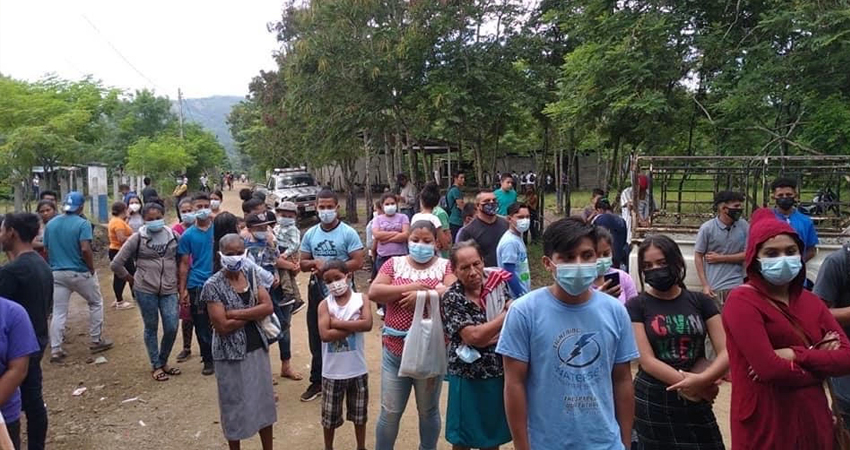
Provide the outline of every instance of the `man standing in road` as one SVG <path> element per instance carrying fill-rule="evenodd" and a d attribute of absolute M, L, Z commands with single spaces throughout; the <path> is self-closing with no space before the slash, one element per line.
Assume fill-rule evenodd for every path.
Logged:
<path fill-rule="evenodd" d="M 151 186 L 151 179 L 148 177 L 144 177 L 143 182 L 145 187 L 142 191 L 142 199 L 145 204 L 151 201 L 156 198 L 158 198 L 158 194 L 156 190 Z"/>
<path fill-rule="evenodd" d="M 836 321 L 844 328 L 845 333 L 850 332 L 850 244 L 844 244 L 841 248 L 830 254 L 822 263 L 812 292 L 825 301 Z M 850 428 L 850 375 L 831 379 L 839 410 L 844 420 L 845 427 Z"/>
<path fill-rule="evenodd" d="M 744 276 L 743 264 L 749 227 L 748 222 L 742 218 L 744 197 L 741 193 L 728 191 L 716 193 L 714 204 L 717 212 L 716 217 L 702 224 L 698 232 L 694 249 L 694 261 L 697 273 L 703 288 L 703 293 L 713 298 L 721 309 L 730 290 L 742 284 Z"/>
<path fill-rule="evenodd" d="M 47 224 L 44 234 L 43 241 L 48 253 L 49 264 L 53 273 L 53 308 L 50 334 L 51 348 L 51 362 L 57 363 L 63 361 L 67 354 L 62 347 L 71 294 L 76 293 L 85 299 L 88 305 L 90 314 L 90 353 L 98 353 L 112 348 L 113 342 L 103 336 L 103 299 L 95 272 L 93 251 L 91 245 L 93 239 L 92 226 L 90 222 L 80 216 L 86 199 L 80 192 L 72 191 L 67 196 L 64 203 L 64 214 L 56 216 Z"/>
<path fill-rule="evenodd" d="M 499 207 L 494 193 L 487 191 L 481 191 L 476 198 L 476 218 L 459 232 L 457 239 L 460 242 L 471 239 L 477 243 L 480 248 L 486 267 L 497 267 L 497 246 L 502 236 L 509 228 L 508 221 L 496 215 Z"/>
<path fill-rule="evenodd" d="M 446 195 L 446 201 L 449 211 L 449 223 L 451 234 L 452 242 L 456 242 L 457 233 L 463 225 L 463 219 L 462 212 L 464 205 L 464 198 L 461 189 L 465 184 L 465 173 L 461 170 L 457 170 L 453 176 L 453 184 Z"/>
<path fill-rule="evenodd" d="M 400 210 L 403 214 L 407 215 L 409 219 L 413 216 L 416 205 L 416 198 L 417 194 L 415 185 L 409 180 L 406 174 L 400 173 L 397 178 L 398 184 L 401 188 L 399 194 L 399 206 Z"/>
<path fill-rule="evenodd" d="M 515 177 L 513 177 L 508 173 L 504 173 L 501 178 L 501 185 L 499 189 L 495 190 L 494 194 L 498 204 L 498 209 L 497 213 L 502 216 L 506 216 L 508 208 L 512 204 L 517 202 L 517 193 L 513 186 Z"/>
<path fill-rule="evenodd" d="M 27 374 L 20 387 L 21 393 L 22 408 L 27 418 L 27 440 L 29 450 L 44 450 L 48 423 L 48 417 L 42 393 L 42 380 L 41 359 L 49 342 L 48 319 L 52 306 L 53 296 L 53 276 L 49 267 L 42 257 L 33 250 L 32 243 L 40 228 L 40 221 L 37 215 L 28 213 L 6 214 L 0 229 L 0 245 L 11 256 L 11 262 L 0 268 L 0 297 L 6 298 L 20 304 L 26 311 L 33 326 L 40 350 L 30 356 Z"/>
<path fill-rule="evenodd" d="M 192 319 L 203 362 L 202 375 L 212 375 L 214 370 L 211 347 L 211 334 L 210 323 L 206 309 L 206 305 L 200 302 L 200 294 L 205 282 L 212 276 L 213 262 L 213 244 L 214 232 L 212 224 L 209 196 L 205 193 L 196 193 L 193 198 L 195 221 L 193 225 L 182 234 L 178 247 L 179 267 L 179 276 L 178 287 L 181 305 L 190 305 Z"/>
<path fill-rule="evenodd" d="M 812 220 L 807 216 L 802 213 L 795 207 L 797 194 L 797 184 L 795 180 L 788 178 L 779 178 L 772 183 L 771 188 L 776 205 L 775 212 L 777 218 L 788 223 L 794 228 L 805 247 L 802 254 L 804 263 L 808 261 L 814 257 L 816 253 L 816 247 L 819 242 L 818 236 Z"/>
<path fill-rule="evenodd" d="M 319 218 L 321 223 L 310 228 L 303 236 L 300 249 L 300 271 L 311 273 L 308 291 L 308 299 L 307 320 L 310 351 L 312 355 L 310 379 L 310 384 L 301 397 L 301 401 L 307 402 L 315 399 L 322 393 L 322 354 L 318 323 L 318 305 L 328 294 L 328 290 L 322 278 L 325 262 L 332 260 L 339 260 L 344 262 L 349 272 L 353 273 L 362 268 L 364 260 L 364 247 L 356 231 L 338 218 L 338 200 L 335 193 L 327 188 L 317 194 L 316 206 Z"/>

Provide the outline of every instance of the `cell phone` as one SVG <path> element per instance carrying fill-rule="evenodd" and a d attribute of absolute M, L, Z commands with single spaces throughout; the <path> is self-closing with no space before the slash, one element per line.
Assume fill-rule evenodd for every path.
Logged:
<path fill-rule="evenodd" d="M 621 285 L 620 284 L 620 274 L 617 272 L 613 272 L 615 273 L 605 274 L 604 277 L 605 282 L 610 282 L 608 288 L 610 288 Z"/>

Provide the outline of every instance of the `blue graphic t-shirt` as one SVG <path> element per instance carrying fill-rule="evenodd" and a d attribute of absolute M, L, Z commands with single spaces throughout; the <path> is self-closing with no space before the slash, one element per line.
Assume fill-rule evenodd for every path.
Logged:
<path fill-rule="evenodd" d="M 496 351 L 501 354 L 528 364 L 526 387 L 528 414 L 528 428 L 530 447 L 534 449 L 555 449 L 578 448 L 589 450 L 619 450 L 624 449 L 615 415 L 613 387 L 611 374 L 614 365 L 631 361 L 639 356 L 627 310 L 617 299 L 595 290 L 586 304 L 568 305 L 556 299 L 546 287 L 533 291 L 517 300 L 509 310 Z"/>
<path fill-rule="evenodd" d="M 326 261 L 335 259 L 346 262 L 350 259 L 350 253 L 360 250 L 364 248 L 359 236 L 355 230 L 343 222 L 339 222 L 338 226 L 331 230 L 327 231 L 321 228 L 321 225 L 316 225 L 309 229 L 303 237 L 301 244 L 300 251 L 312 255 L 313 259 Z M 327 295 L 327 290 L 324 284 L 321 280 L 317 280 L 321 287 L 324 295 Z"/>

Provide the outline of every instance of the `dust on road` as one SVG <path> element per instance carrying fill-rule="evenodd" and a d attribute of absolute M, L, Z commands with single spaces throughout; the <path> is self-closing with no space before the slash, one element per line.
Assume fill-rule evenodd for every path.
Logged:
<path fill-rule="evenodd" d="M 48 448 L 60 450 L 95 450 L 169 448 L 188 449 L 227 449 L 220 426 L 215 378 L 202 376 L 199 351 L 193 339 L 193 358 L 178 365 L 173 360 L 183 343 L 179 332 L 170 361 L 184 373 L 163 383 L 152 380 L 142 337 L 143 329 L 139 308 L 117 311 L 109 307 L 114 301 L 111 286 L 111 275 L 104 255 L 99 262 L 98 274 L 105 305 L 105 334 L 115 341 L 115 348 L 102 354 L 109 362 L 98 365 L 88 363 L 88 312 L 84 301 L 78 295 L 73 297 L 67 325 L 65 349 L 70 353 L 64 365 L 51 365 L 44 359 L 44 394 L 49 413 Z M 307 339 L 306 310 L 292 317 L 292 363 L 306 378 L 299 382 L 278 378 L 279 354 L 277 344 L 270 350 L 271 370 L 280 383 L 274 388 L 278 395 L 278 421 L 274 427 L 275 449 L 322 449 L 323 445 L 320 421 L 320 401 L 301 403 L 299 397 L 307 385 L 310 356 Z M 366 351 L 370 372 L 369 424 L 367 428 L 367 447 L 373 447 L 375 426 L 380 408 L 380 364 L 381 360 L 380 321 L 376 319 L 375 327 L 366 337 Z M 418 445 L 418 422 L 412 397 L 402 421 L 396 448 L 400 450 L 416 449 Z M 728 445 L 729 386 L 724 385 L 714 407 Z M 347 422 L 337 433 L 336 447 L 342 449 L 356 448 L 352 426 Z M 237 188 L 224 193 L 223 209 L 239 214 L 241 206 Z M 357 278 L 358 290 L 368 290 L 366 274 L 360 272 Z M 260 449 L 259 438 L 243 442 L 243 449 Z M 306 275 L 299 276 L 302 295 L 306 300 Z M 81 396 L 72 396 L 72 392 L 80 386 L 88 388 Z M 443 388 L 441 412 L 445 412 L 447 389 Z M 446 450 L 452 447 L 441 438 L 439 449 Z M 510 444 L 502 449 L 514 449 Z"/>

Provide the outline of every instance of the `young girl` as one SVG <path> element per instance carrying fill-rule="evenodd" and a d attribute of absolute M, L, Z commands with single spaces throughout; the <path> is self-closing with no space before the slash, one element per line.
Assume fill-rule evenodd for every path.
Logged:
<path fill-rule="evenodd" d="M 215 219 L 215 216 L 221 212 L 221 207 L 223 199 L 223 195 L 220 190 L 216 190 L 210 193 L 210 208 L 212 212 L 211 216 Z"/>
<path fill-rule="evenodd" d="M 372 329 L 371 309 L 367 295 L 351 291 L 348 270 L 341 260 L 330 260 L 324 264 L 323 280 L 328 287 L 329 295 L 320 304 L 318 308 L 319 331 L 322 342 L 322 417 L 321 421 L 324 431 L 325 450 L 332 450 L 335 432 L 344 423 L 342 407 L 344 400 L 347 405 L 347 416 L 354 424 L 357 449 L 365 449 L 365 426 L 367 421 L 368 389 L 368 369 L 366 363 L 364 347 L 364 333 Z"/>
<path fill-rule="evenodd" d="M 598 240 L 597 243 L 597 270 L 598 276 L 593 285 L 595 289 L 598 289 L 618 299 L 625 304 L 627 300 L 637 295 L 637 291 L 633 280 L 628 273 L 619 269 L 613 268 L 613 238 L 610 232 L 606 228 L 597 226 L 596 228 Z M 618 278 L 618 282 L 606 281 L 606 274 L 610 279 L 612 274 L 616 274 Z"/>
<path fill-rule="evenodd" d="M 134 194 L 130 194 L 128 201 L 128 205 L 129 215 L 127 219 L 128 224 L 134 233 L 138 231 L 141 226 L 144 225 L 144 220 L 141 214 L 142 203 L 140 198 Z"/>
<path fill-rule="evenodd" d="M 728 366 L 724 331 L 718 309 L 713 300 L 704 294 L 687 290 L 684 286 L 685 264 L 681 251 L 673 240 L 663 235 L 649 235 L 639 247 L 638 262 L 641 279 L 649 285 L 644 293 L 629 300 L 627 305 L 640 355 L 639 360 L 640 367 L 634 383 L 635 401 L 635 428 L 641 448 L 646 450 L 679 448 L 724 449 L 724 443 L 711 405 L 718 392 L 717 382 L 726 373 Z M 718 357 L 705 368 L 705 340 L 708 336 Z"/>
<path fill-rule="evenodd" d="M 406 215 L 397 213 L 398 209 L 395 195 L 386 192 L 381 199 L 381 209 L 383 213 L 375 217 L 372 226 L 373 239 L 377 242 L 377 251 L 372 279 L 374 279 L 378 270 L 390 257 L 407 255 L 407 244 L 410 222 Z"/>

